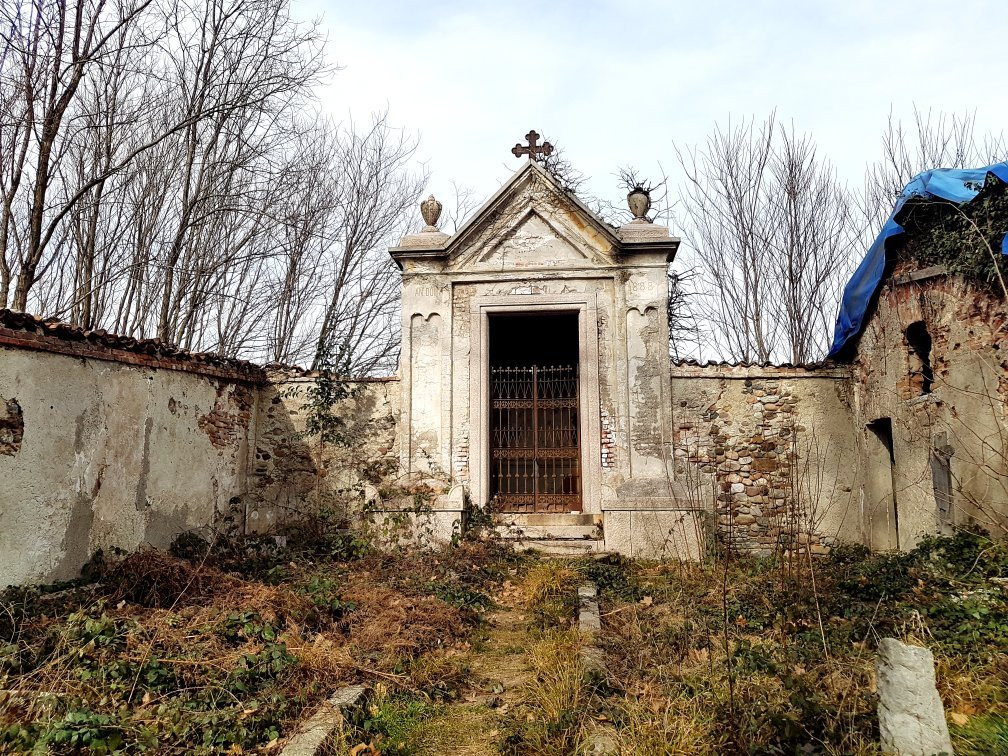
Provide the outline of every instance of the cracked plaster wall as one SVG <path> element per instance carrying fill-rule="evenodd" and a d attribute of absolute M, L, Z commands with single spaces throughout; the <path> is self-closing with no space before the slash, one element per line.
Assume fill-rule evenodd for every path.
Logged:
<path fill-rule="evenodd" d="M 181 531 L 209 526 L 228 513 L 229 500 L 243 489 L 248 461 L 248 439 L 254 418 L 250 410 L 251 388 L 190 372 L 144 368 L 110 361 L 83 359 L 40 351 L 0 347 L 0 418 L 12 416 L 13 401 L 20 410 L 22 431 L 14 453 L 0 455 L 0 586 L 75 577 L 96 550 L 116 547 L 130 551 L 146 544 L 164 547 Z M 3 437 L 17 435 L 8 429 Z"/>

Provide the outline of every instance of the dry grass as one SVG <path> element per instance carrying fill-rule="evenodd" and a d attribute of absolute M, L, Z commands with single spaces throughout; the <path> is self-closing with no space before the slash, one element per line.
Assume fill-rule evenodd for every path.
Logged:
<path fill-rule="evenodd" d="M 130 555 L 113 566 L 104 577 L 103 582 L 110 591 L 110 598 L 116 602 L 123 600 L 148 608 L 169 608 L 177 605 L 202 603 L 208 596 L 233 590 L 241 584 L 240 579 L 206 565 L 201 565 L 196 568 L 189 562 L 151 548 L 147 548 Z"/>
<path fill-rule="evenodd" d="M 618 708 L 619 726 L 615 740 L 620 756 L 692 756 L 716 751 L 712 738 L 713 722 L 703 710 L 698 699 L 684 695 L 674 699 L 646 698 L 626 698 Z"/>
<path fill-rule="evenodd" d="M 573 588 L 581 579 L 581 575 L 569 561 L 547 560 L 532 565 L 524 575 L 519 587 L 520 594 L 526 607 L 533 607 L 568 596 Z"/>
<path fill-rule="evenodd" d="M 587 697 L 585 681 L 585 667 L 581 657 L 582 639 L 576 630 L 555 630 L 546 633 L 529 647 L 526 654 L 529 676 L 521 691 L 524 703 L 548 723 L 560 723 L 572 714 L 581 711 Z"/>
<path fill-rule="evenodd" d="M 466 632 L 459 610 L 432 596 L 412 596 L 384 586 L 368 585 L 359 579 L 353 579 L 343 593 L 344 598 L 356 604 L 356 609 L 348 615 L 346 625 L 350 645 L 357 654 L 377 656 L 380 669 L 388 669 L 397 665 L 400 660 L 428 651 L 449 646 L 459 640 Z"/>
<path fill-rule="evenodd" d="M 190 752 L 199 744 L 214 752 L 235 743 L 245 749 L 265 747 L 331 690 L 355 682 L 381 680 L 409 690 L 427 685 L 447 695 L 465 679 L 465 664 L 458 661 L 472 627 L 470 616 L 452 604 L 418 591 L 401 576 L 429 581 L 437 562 L 405 569 L 386 558 L 384 568 L 347 571 L 337 565 L 314 567 L 286 561 L 269 570 L 269 583 L 147 549 L 111 566 L 97 585 L 53 594 L 6 592 L 0 616 L 0 751 L 28 749 L 43 741 L 56 750 L 67 745 L 99 751 L 140 744 L 167 753 Z M 465 550 L 463 555 L 470 569 L 482 556 Z"/>

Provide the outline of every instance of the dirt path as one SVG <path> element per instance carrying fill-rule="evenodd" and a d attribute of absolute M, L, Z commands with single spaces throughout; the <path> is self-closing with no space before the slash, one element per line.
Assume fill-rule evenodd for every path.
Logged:
<path fill-rule="evenodd" d="M 486 635 L 475 644 L 468 661 L 471 673 L 471 686 L 460 700 L 446 704 L 438 716 L 425 723 L 417 738 L 418 753 L 435 755 L 447 753 L 474 756 L 499 753 L 499 744 L 503 731 L 503 717 L 519 702 L 521 685 L 528 674 L 525 659 L 525 649 L 529 646 L 528 617 L 521 607 L 515 589 L 506 582 L 504 588 L 495 599 L 496 607 L 486 618 Z"/>

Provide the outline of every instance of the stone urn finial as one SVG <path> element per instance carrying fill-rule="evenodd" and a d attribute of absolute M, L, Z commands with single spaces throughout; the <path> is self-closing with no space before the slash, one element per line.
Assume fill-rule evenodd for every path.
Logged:
<path fill-rule="evenodd" d="M 651 201 L 649 191 L 639 184 L 628 193 L 627 198 L 629 208 L 634 216 L 634 222 L 648 222 L 646 217 L 651 205 Z"/>
<path fill-rule="evenodd" d="M 424 232 L 435 232 L 438 230 L 436 225 L 442 211 L 442 204 L 436 200 L 431 194 L 428 198 L 420 203 L 421 214 L 426 224 Z"/>

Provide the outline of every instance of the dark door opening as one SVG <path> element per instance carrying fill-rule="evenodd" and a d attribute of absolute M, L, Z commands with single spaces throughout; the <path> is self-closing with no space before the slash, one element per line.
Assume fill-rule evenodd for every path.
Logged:
<path fill-rule="evenodd" d="M 871 514 L 871 545 L 875 548 L 900 548 L 898 513 L 898 506 L 894 476 L 895 472 L 895 459 L 891 418 L 885 417 L 871 421 L 867 425 L 869 439 L 874 438 L 876 443 L 870 444 L 868 477 L 875 494 L 875 505 Z M 887 517 L 878 517 L 877 507 L 885 507 Z"/>
<path fill-rule="evenodd" d="M 530 513 L 555 513 L 578 512 L 582 510 L 578 319 L 576 312 L 492 315 L 489 319 L 490 405 L 490 507 L 497 512 Z"/>

